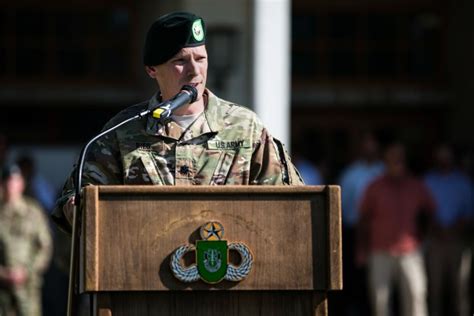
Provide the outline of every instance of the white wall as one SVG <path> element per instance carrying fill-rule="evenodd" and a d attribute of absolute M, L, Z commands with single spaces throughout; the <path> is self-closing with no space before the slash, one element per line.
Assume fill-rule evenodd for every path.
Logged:
<path fill-rule="evenodd" d="M 290 24 L 291 6 L 290 0 L 254 0 L 254 7 L 253 73 L 253 85 L 255 109 L 273 136 L 277 137 L 289 147 L 290 115 L 290 50 Z"/>

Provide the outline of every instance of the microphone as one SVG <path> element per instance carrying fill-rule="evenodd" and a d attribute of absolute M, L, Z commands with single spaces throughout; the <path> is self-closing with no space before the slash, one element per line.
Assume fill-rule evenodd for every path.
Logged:
<path fill-rule="evenodd" d="M 75 202 L 76 206 L 79 206 L 80 200 L 80 191 L 82 184 L 82 173 L 86 154 L 90 145 L 100 138 L 121 126 L 135 120 L 141 119 L 153 112 L 153 117 L 161 120 L 167 118 L 178 108 L 189 103 L 193 103 L 197 98 L 197 89 L 190 85 L 184 85 L 179 93 L 171 99 L 158 104 L 155 108 L 148 109 L 120 122 L 97 135 L 88 142 L 83 148 L 79 157 L 77 170 L 75 180 Z"/>
<path fill-rule="evenodd" d="M 154 118 L 162 120 L 166 119 L 171 116 L 174 111 L 180 107 L 185 105 L 191 103 L 195 102 L 197 98 L 197 89 L 190 85 L 185 85 L 181 88 L 181 92 L 171 99 L 170 99 L 159 104 L 156 109 L 151 109 L 152 115 Z"/>
<path fill-rule="evenodd" d="M 153 117 L 162 120 L 167 118 L 178 108 L 184 105 L 195 102 L 197 98 L 197 89 L 190 85 L 186 85 L 181 88 L 181 92 L 171 99 L 163 102 L 154 108 L 145 110 L 116 124 L 100 133 L 94 137 L 85 145 L 80 153 L 74 178 L 75 194 L 74 203 L 75 207 L 75 211 L 73 215 L 71 251 L 70 272 L 70 276 L 68 292 L 68 311 L 70 312 L 77 304 L 74 294 L 77 278 L 77 265 L 74 259 L 78 257 L 78 246 L 79 242 L 78 237 L 81 224 L 81 216 L 79 216 L 81 211 L 81 197 L 82 177 L 85 161 L 85 157 L 90 146 L 101 137 L 132 121 L 141 119 L 152 113 Z"/>
<path fill-rule="evenodd" d="M 162 120 L 167 118 L 178 108 L 184 105 L 195 102 L 197 98 L 197 89 L 190 85 L 184 85 L 179 93 L 172 98 L 157 105 L 156 107 L 142 111 L 134 116 L 120 122 L 97 135 L 86 144 L 79 155 L 78 166 L 75 177 L 75 204 L 79 209 L 80 201 L 80 192 L 82 184 L 82 176 L 85 159 L 86 154 L 90 145 L 100 138 L 121 126 L 135 120 L 143 118 L 151 113 L 156 118 Z"/>

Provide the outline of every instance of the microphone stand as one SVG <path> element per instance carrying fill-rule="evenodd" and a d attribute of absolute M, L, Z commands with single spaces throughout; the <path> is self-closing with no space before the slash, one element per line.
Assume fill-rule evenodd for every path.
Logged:
<path fill-rule="evenodd" d="M 151 109 L 140 113 L 102 132 L 94 137 L 85 145 L 80 154 L 78 164 L 75 175 L 75 194 L 74 201 L 75 209 L 73 214 L 72 235 L 70 265 L 70 274 L 68 290 L 68 315 L 73 316 L 77 310 L 77 296 L 73 294 L 78 291 L 77 287 L 77 264 L 75 259 L 78 258 L 79 250 L 77 246 L 79 242 L 79 235 L 80 233 L 79 228 L 81 224 L 78 214 L 80 214 L 81 198 L 82 176 L 86 153 L 91 145 L 96 141 L 103 136 L 132 121 L 143 118 L 151 112 Z"/>
<path fill-rule="evenodd" d="M 79 215 L 82 215 L 81 210 L 81 193 L 83 169 L 87 152 L 89 148 L 95 141 L 122 126 L 128 123 L 142 118 L 159 109 L 158 119 L 162 121 L 170 116 L 173 109 L 170 108 L 170 104 L 176 97 L 171 100 L 165 101 L 161 103 L 155 108 L 145 110 L 103 131 L 91 139 L 83 148 L 79 156 L 78 165 L 75 174 L 75 179 L 74 183 L 75 189 L 74 204 L 75 208 L 73 213 L 72 232 L 70 263 L 68 293 L 67 316 L 75 316 L 77 313 L 78 302 L 77 301 L 78 296 L 77 281 L 78 276 L 76 259 L 79 255 L 79 251 L 78 247 L 81 223 L 81 219 Z M 180 89 L 189 92 L 189 98 L 188 102 L 183 103 L 175 107 L 194 102 L 197 97 L 197 91 L 193 86 L 185 85 Z"/>

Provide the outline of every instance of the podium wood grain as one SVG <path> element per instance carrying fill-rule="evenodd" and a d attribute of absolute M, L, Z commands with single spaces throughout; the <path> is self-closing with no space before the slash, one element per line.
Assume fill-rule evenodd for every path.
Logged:
<path fill-rule="evenodd" d="M 185 315 L 191 311 L 198 315 L 208 315 L 211 310 L 225 312 L 219 306 L 233 307 L 233 311 L 223 313 L 231 315 L 326 315 L 325 291 L 342 289 L 340 213 L 340 191 L 338 186 L 273 187 L 241 186 L 209 187 L 90 186 L 85 188 L 85 207 L 82 234 L 82 268 L 81 291 L 105 295 L 96 300 L 98 310 L 107 315 L 108 311 L 117 310 L 112 315 Z M 169 267 L 170 255 L 181 245 L 195 242 L 199 238 L 199 227 L 212 219 L 224 224 L 224 239 L 230 243 L 239 241 L 245 243 L 253 253 L 254 263 L 248 278 L 238 283 L 225 281 L 216 285 L 210 285 L 201 281 L 185 284 L 174 278 Z M 190 254 L 184 260 L 186 264 L 194 264 L 194 257 Z M 238 255 L 231 253 L 232 260 L 238 265 Z"/>
<path fill-rule="evenodd" d="M 172 316 L 198 316 L 221 315 L 231 316 L 268 315 L 277 316 L 310 315 L 327 315 L 327 307 L 325 295 L 318 293 L 294 291 L 290 292 L 246 291 L 216 291 L 208 292 L 204 295 L 199 292 L 188 291 L 183 292 L 140 293 L 136 292 L 129 293 L 125 292 L 112 293 L 108 296 L 114 297 L 100 301 L 98 306 L 99 316 L 130 316 L 135 315 Z"/>

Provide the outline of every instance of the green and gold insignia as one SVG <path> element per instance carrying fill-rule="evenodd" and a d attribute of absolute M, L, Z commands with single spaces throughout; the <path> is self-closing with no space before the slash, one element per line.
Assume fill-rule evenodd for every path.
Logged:
<path fill-rule="evenodd" d="M 176 278 L 183 282 L 194 282 L 200 279 L 207 283 L 213 284 L 218 283 L 223 280 L 234 281 L 241 281 L 248 275 L 252 267 L 253 261 L 253 257 L 250 251 L 246 245 L 242 243 L 231 243 L 228 245 L 226 240 L 222 240 L 224 233 L 224 228 L 222 224 L 215 221 L 207 223 L 201 227 L 200 232 L 202 240 L 197 241 L 196 246 L 190 244 L 179 247 L 173 254 L 171 260 L 171 269 Z M 188 267 L 183 267 L 182 262 L 182 258 L 186 253 L 194 250 L 196 254 L 196 263 Z M 229 250 L 235 250 L 241 255 L 241 263 L 238 267 L 228 263 L 228 254 Z"/>
<path fill-rule="evenodd" d="M 193 21 L 192 29 L 192 33 L 195 40 L 199 42 L 203 40 L 204 38 L 204 30 L 202 24 L 202 20 L 200 19 Z"/>

